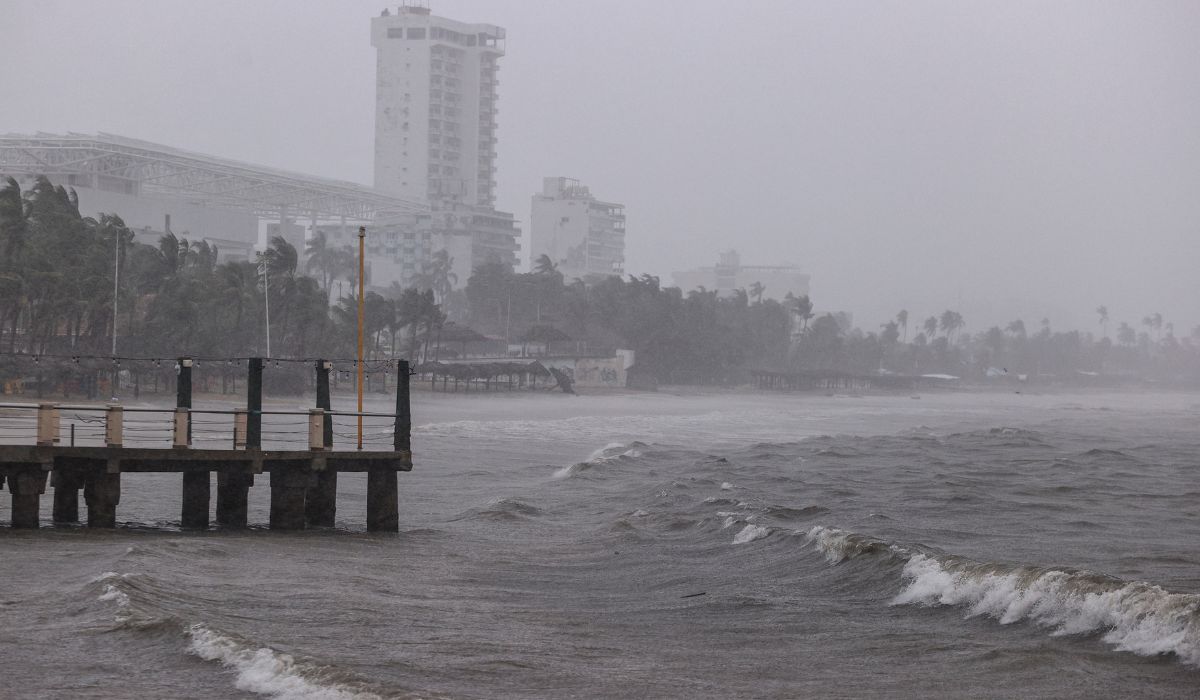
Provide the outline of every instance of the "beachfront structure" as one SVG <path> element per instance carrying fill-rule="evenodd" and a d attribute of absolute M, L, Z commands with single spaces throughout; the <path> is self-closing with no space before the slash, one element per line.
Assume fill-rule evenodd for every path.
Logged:
<path fill-rule="evenodd" d="M 374 185 L 397 196 L 426 199 L 433 210 L 427 229 L 418 224 L 413 233 L 442 233 L 449 238 L 443 247 L 460 251 L 454 258 L 465 267 L 458 284 L 464 285 L 472 268 L 492 260 L 516 266 L 520 232 L 511 214 L 495 210 L 498 61 L 505 51 L 505 29 L 490 24 L 471 24 L 433 15 L 427 7 L 401 6 L 394 13 L 388 9 L 371 21 L 371 42 L 377 51 Z"/>
<path fill-rule="evenodd" d="M 546 254 L 566 279 L 618 275 L 624 273 L 625 225 L 624 205 L 598 200 L 577 180 L 564 177 L 545 177 L 542 192 L 532 196 L 531 219 L 531 265 Z"/>
<path fill-rule="evenodd" d="M 804 273 L 797 267 L 789 265 L 763 266 L 742 265 L 738 254 L 734 249 L 720 253 L 717 265 L 672 273 L 675 285 L 686 291 L 702 287 L 710 291 L 716 290 L 720 296 L 731 296 L 739 288 L 751 293 L 756 283 L 762 285 L 762 297 L 781 300 L 790 293 L 797 297 L 809 294 L 810 275 Z"/>
<path fill-rule="evenodd" d="M 425 201 L 387 193 L 359 184 L 299 174 L 110 134 L 0 135 L 0 177 L 14 177 L 25 190 L 40 175 L 77 193 L 83 216 L 117 213 L 134 232 L 137 241 L 156 245 L 159 237 L 168 232 L 195 241 L 204 240 L 219 246 L 219 261 L 249 259 L 262 234 L 281 233 L 303 254 L 305 232 L 325 222 L 345 230 L 429 212 Z"/>

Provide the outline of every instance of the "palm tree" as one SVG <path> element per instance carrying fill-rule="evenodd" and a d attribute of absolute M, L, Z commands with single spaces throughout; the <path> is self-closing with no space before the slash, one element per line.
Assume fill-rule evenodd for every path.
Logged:
<path fill-rule="evenodd" d="M 308 274 L 312 274 L 314 270 L 320 272 L 321 288 L 326 292 L 327 298 L 332 299 L 332 283 L 337 275 L 340 274 L 341 256 L 338 249 L 330 247 L 327 240 L 326 234 L 322 231 L 307 241 L 305 249 L 305 270 Z"/>
<path fill-rule="evenodd" d="M 1124 346 L 1133 346 L 1136 342 L 1137 335 L 1133 328 L 1126 322 L 1121 322 L 1118 328 L 1117 334 L 1119 343 Z"/>
<path fill-rule="evenodd" d="M 536 274 L 549 274 L 557 272 L 557 266 L 547 254 L 542 254 L 537 259 L 534 264 L 533 272 Z"/>
<path fill-rule="evenodd" d="M 807 330 L 808 326 L 808 321 L 814 317 L 812 302 L 807 294 L 800 297 L 796 297 L 790 292 L 785 296 L 784 305 L 802 321 L 802 330 Z"/>
<path fill-rule="evenodd" d="M 907 327 L 909 315 L 907 310 L 903 309 L 896 314 L 896 321 L 903 330 L 903 342 L 907 343 Z"/>
<path fill-rule="evenodd" d="M 454 260 L 444 248 L 433 254 L 431 263 L 428 270 L 430 287 L 436 294 L 438 303 L 444 303 L 451 290 L 458 281 L 458 277 L 453 271 Z"/>
<path fill-rule="evenodd" d="M 1103 326 L 1104 337 L 1108 338 L 1108 333 L 1109 311 L 1105 305 L 1099 305 L 1096 310 L 1099 316 L 1099 323 Z"/>
<path fill-rule="evenodd" d="M 761 304 L 763 295 L 765 291 L 765 287 L 760 281 L 756 281 L 749 286 L 749 295 L 755 299 L 756 303 Z"/>
<path fill-rule="evenodd" d="M 1017 337 L 1024 337 L 1026 334 L 1026 330 L 1024 322 L 1020 319 L 1016 319 L 1006 326 L 1006 330 Z"/>
<path fill-rule="evenodd" d="M 1142 323 L 1149 329 L 1155 331 L 1156 339 L 1161 339 L 1161 331 L 1163 324 L 1163 318 L 1161 313 L 1156 313 L 1144 317 Z"/>
<path fill-rule="evenodd" d="M 938 319 L 934 316 L 930 316 L 923 322 L 923 327 L 927 337 L 931 339 L 936 335 L 938 328 Z"/>
<path fill-rule="evenodd" d="M 941 316 L 940 321 L 940 326 L 946 334 L 947 342 L 950 342 L 952 335 L 965 324 L 965 323 L 960 313 L 950 310 L 945 310 Z"/>

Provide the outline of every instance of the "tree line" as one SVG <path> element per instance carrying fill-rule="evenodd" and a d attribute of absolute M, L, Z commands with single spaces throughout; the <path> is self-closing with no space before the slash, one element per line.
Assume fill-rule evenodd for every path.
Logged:
<path fill-rule="evenodd" d="M 1072 376 L 1088 373 L 1170 379 L 1200 376 L 1200 329 L 1182 338 L 1161 314 L 1149 314 L 1135 324 L 1120 322 L 1111 340 L 1108 308 L 1097 307 L 1099 334 L 1054 330 L 1047 319 L 1031 330 L 1020 320 L 971 334 L 962 315 L 953 309 L 918 320 L 904 310 L 876 330 L 854 328 L 847 313 L 816 313 L 808 295 L 769 299 L 761 283 L 723 295 L 714 290 L 664 287 L 654 275 L 566 280 L 545 255 L 522 274 L 499 262 L 483 263 L 458 290 L 452 258 L 442 249 L 408 287 L 397 285 L 366 293 L 364 321 L 367 358 L 444 359 L 457 353 L 440 341 L 451 321 L 492 339 L 475 349 L 501 355 L 533 346 L 565 353 L 607 353 L 617 348 L 634 349 L 639 368 L 665 383 L 731 384 L 745 382 L 752 369 L 912 374 L 943 373 L 983 379 L 991 374 Z M 271 351 L 279 357 L 354 357 L 357 334 L 357 260 L 352 249 L 331 247 L 321 233 L 309 240 L 303 253 L 278 236 L 254 260 L 219 262 L 219 251 L 208 243 L 167 232 L 153 246 L 135 242 L 132 232 L 116 214 L 82 217 L 75 194 L 40 177 L 25 193 L 12 178 L 0 190 L 0 353 L 106 355 L 116 328 L 119 354 L 145 357 L 266 355 L 266 318 L 269 307 Z"/>

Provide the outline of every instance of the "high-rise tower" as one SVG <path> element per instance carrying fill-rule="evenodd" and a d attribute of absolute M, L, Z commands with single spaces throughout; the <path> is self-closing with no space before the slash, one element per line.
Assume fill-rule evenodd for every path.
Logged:
<path fill-rule="evenodd" d="M 377 188 L 397 194 L 428 199 L 435 209 L 456 205 L 491 207 L 495 201 L 497 59 L 504 55 L 505 29 L 487 24 L 469 24 L 436 16 L 426 7 L 402 6 L 394 14 L 388 10 L 372 20 L 371 41 L 377 52 L 377 69 L 374 184 Z"/>

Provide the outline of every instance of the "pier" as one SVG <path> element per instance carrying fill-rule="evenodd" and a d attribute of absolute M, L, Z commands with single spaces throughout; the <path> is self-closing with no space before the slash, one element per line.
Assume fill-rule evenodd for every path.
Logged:
<path fill-rule="evenodd" d="M 269 474 L 271 530 L 294 530 L 335 525 L 337 474 L 351 472 L 367 473 L 367 531 L 398 532 L 398 473 L 412 470 L 408 361 L 398 361 L 394 413 L 332 411 L 329 392 L 330 361 L 316 360 L 316 406 L 308 410 L 263 410 L 263 358 L 249 358 L 245 409 L 196 409 L 192 407 L 192 358 L 178 358 L 176 407 L 146 408 L 45 403 L 32 404 L 0 403 L 0 425 L 6 426 L 0 450 L 0 484 L 11 493 L 13 528 L 39 528 L 41 497 L 53 489 L 52 521 L 56 524 L 80 523 L 79 492 L 83 493 L 88 528 L 115 528 L 123 474 L 152 472 L 180 474 L 180 524 L 183 529 L 202 530 L 210 527 L 212 473 L 216 474 L 216 526 L 223 529 L 246 528 L 249 489 Z M 352 419 L 358 429 L 348 433 L 347 419 Z M 63 416 L 72 416 L 64 430 Z M 197 438 L 207 446 L 193 447 Z"/>

